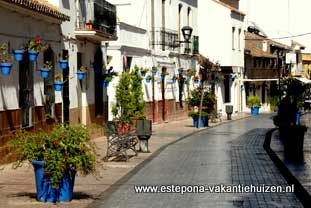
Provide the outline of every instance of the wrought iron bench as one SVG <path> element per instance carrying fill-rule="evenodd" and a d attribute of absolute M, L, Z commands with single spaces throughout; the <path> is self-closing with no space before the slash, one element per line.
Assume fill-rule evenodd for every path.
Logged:
<path fill-rule="evenodd" d="M 112 157 L 122 156 L 126 157 L 125 158 L 127 162 L 129 158 L 127 152 L 128 150 L 132 150 L 135 154 L 136 157 L 137 155 L 136 145 L 137 145 L 139 140 L 138 139 L 135 133 L 130 131 L 127 133 L 123 133 L 118 131 L 118 129 L 117 122 L 109 121 L 104 125 L 107 135 L 107 153 L 105 159 L 105 161 L 109 161 L 107 160 Z"/>

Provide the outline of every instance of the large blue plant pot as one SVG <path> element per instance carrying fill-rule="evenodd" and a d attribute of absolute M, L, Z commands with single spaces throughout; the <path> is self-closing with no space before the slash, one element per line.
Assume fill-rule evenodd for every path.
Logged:
<path fill-rule="evenodd" d="M 66 69 L 68 66 L 68 60 L 60 60 L 59 62 L 61 70 L 62 69 Z"/>
<path fill-rule="evenodd" d="M 30 50 L 28 52 L 30 62 L 31 61 L 36 61 L 38 56 L 39 52 L 34 51 Z"/>
<path fill-rule="evenodd" d="M 85 72 L 79 71 L 78 70 L 77 75 L 78 80 L 83 80 L 85 77 Z"/>
<path fill-rule="evenodd" d="M 57 189 L 52 188 L 52 185 L 50 181 L 50 176 L 46 174 L 45 173 L 44 164 L 46 164 L 42 161 L 33 161 L 32 163 L 34 168 L 36 184 L 37 195 L 37 199 L 38 201 L 47 202 L 60 202 L 71 201 L 73 196 L 73 192 L 75 177 L 75 172 L 73 171 L 69 172 L 65 172 L 64 176 L 62 180 L 59 188 Z"/>
<path fill-rule="evenodd" d="M 108 87 L 109 85 L 109 81 L 103 80 L 102 83 L 103 87 Z"/>
<path fill-rule="evenodd" d="M 40 71 L 41 77 L 45 79 L 46 78 L 48 78 L 50 71 L 50 70 L 45 68 L 41 68 Z"/>
<path fill-rule="evenodd" d="M 54 83 L 54 87 L 55 91 L 61 91 L 63 87 L 64 82 L 63 84 L 63 82 L 59 82 L 55 81 Z"/>
<path fill-rule="evenodd" d="M 0 63 L 0 66 L 2 75 L 9 75 L 11 71 L 13 64 L 11 63 Z"/>
<path fill-rule="evenodd" d="M 196 127 L 198 126 L 198 116 L 194 116 L 193 119 L 193 126 Z M 203 117 L 201 117 L 200 128 L 203 128 L 205 123 L 205 117 L 201 116 Z"/>
<path fill-rule="evenodd" d="M 251 114 L 254 115 L 259 115 L 259 108 L 261 107 L 251 107 Z"/>
<path fill-rule="evenodd" d="M 13 50 L 14 58 L 15 61 L 22 61 L 24 52 L 26 51 L 23 50 Z"/>

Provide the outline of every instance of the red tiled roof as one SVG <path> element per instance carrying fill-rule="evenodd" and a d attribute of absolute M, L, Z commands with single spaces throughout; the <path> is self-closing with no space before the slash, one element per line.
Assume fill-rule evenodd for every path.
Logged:
<path fill-rule="evenodd" d="M 50 4 L 45 0 L 0 0 L 1 3 L 1 1 L 9 3 L 14 4 L 21 7 L 32 10 L 33 11 L 38 12 L 45 15 L 62 20 L 63 21 L 69 21 L 70 19 L 70 17 L 60 12 L 59 11 L 56 7 Z"/>

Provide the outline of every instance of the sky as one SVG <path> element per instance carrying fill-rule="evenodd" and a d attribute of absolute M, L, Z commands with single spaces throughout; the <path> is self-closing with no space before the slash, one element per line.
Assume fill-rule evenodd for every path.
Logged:
<path fill-rule="evenodd" d="M 269 38 L 275 38 L 302 34 L 306 33 L 310 33 L 309 35 L 299 37 L 291 38 L 307 47 L 304 52 L 311 53 L 311 5 L 311 0 L 240 0 L 240 9 L 247 14 L 246 21 L 254 21 L 258 26 L 262 28 Z M 275 39 L 276 41 L 285 43 L 289 43 L 291 39 L 287 38 L 288 39 Z"/>

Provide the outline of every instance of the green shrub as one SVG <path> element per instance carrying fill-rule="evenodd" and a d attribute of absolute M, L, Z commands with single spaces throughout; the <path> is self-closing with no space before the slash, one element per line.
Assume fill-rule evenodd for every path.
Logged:
<path fill-rule="evenodd" d="M 261 106 L 261 102 L 259 97 L 257 96 L 248 96 L 247 99 L 247 105 L 249 108 L 254 107 L 259 107 Z"/>
<path fill-rule="evenodd" d="M 199 112 L 194 112 L 192 111 L 188 113 L 188 116 L 194 118 L 194 117 L 198 117 L 199 116 Z M 205 112 L 203 111 L 202 111 L 202 117 L 205 117 L 209 115 Z"/>
<path fill-rule="evenodd" d="M 203 105 L 204 111 L 208 113 L 209 114 L 214 111 L 215 111 L 216 98 L 215 95 L 209 92 L 205 92 L 204 94 Z M 196 89 L 191 92 L 191 95 L 189 99 L 188 100 L 188 104 L 193 107 L 195 106 L 199 107 L 200 105 L 201 94 L 200 90 Z"/>
<path fill-rule="evenodd" d="M 269 103 L 273 106 L 278 106 L 280 103 L 279 97 L 277 96 L 273 96 L 269 97 Z"/>
<path fill-rule="evenodd" d="M 9 142 L 8 146 L 13 147 L 13 151 L 7 156 L 14 154 L 18 155 L 18 159 L 13 165 L 14 168 L 20 167 L 24 160 L 32 161 L 36 160 L 45 162 L 45 171 L 50 176 L 52 185 L 54 188 L 58 188 L 65 172 L 71 170 L 79 172 L 86 175 L 95 171 L 96 157 L 95 144 L 90 141 L 89 131 L 86 127 L 79 125 L 72 126 L 66 125 L 57 125 L 51 131 L 47 132 L 42 131 L 34 133 L 35 132 L 29 132 L 22 130 L 13 132 L 14 138 Z"/>

